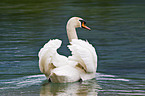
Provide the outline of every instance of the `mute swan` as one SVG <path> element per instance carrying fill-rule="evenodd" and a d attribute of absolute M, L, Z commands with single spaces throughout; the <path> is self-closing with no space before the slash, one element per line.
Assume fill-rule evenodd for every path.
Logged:
<path fill-rule="evenodd" d="M 66 30 L 67 28 L 67 33 L 70 44 L 68 47 L 70 50 L 72 54 L 73 55 L 68 57 L 60 55 L 57 53 L 57 49 L 61 46 L 62 41 L 57 39 L 51 40 L 42 47 L 44 48 L 41 48 L 38 55 L 39 57 L 39 67 L 41 72 L 44 73 L 47 78 L 48 79 L 55 83 L 62 83 L 79 81 L 80 79 L 84 81 L 85 80 L 91 79 L 95 77 L 95 75 L 97 67 L 97 55 L 94 47 L 87 41 L 82 40 L 78 39 L 75 28 L 81 27 L 86 29 L 91 30 L 90 28 L 85 25 L 86 23 L 82 18 L 76 17 L 71 17 L 67 23 Z"/>

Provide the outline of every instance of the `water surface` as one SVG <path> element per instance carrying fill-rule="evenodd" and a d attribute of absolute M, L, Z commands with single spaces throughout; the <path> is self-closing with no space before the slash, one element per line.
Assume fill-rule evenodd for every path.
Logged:
<path fill-rule="evenodd" d="M 96 0 L 88 1 L 90 0 L 77 1 L 79 0 L 70 1 L 66 0 L 62 2 L 63 1 L 55 0 L 51 1 L 43 0 L 32 1 L 24 0 L 18 1 L 20 0 L 1 0 L 0 5 L 0 62 L 0 93 L 3 96 L 42 96 L 47 95 L 62 96 L 86 96 L 90 95 L 95 96 L 109 96 L 140 95 L 145 96 L 145 54 L 145 11 L 144 13 L 145 6 L 145 2 L 142 0 L 138 1 L 138 0 Z M 63 41 L 62 47 L 58 50 L 60 54 L 68 56 L 70 55 L 70 53 L 66 46 L 69 44 L 66 33 L 65 26 L 68 19 L 73 16 L 79 16 L 85 19 L 89 27 L 91 27 L 92 31 L 88 31 L 83 29 L 77 29 L 78 33 L 80 39 L 87 40 L 96 48 L 98 55 L 99 59 L 98 64 L 98 68 L 95 79 L 87 81 L 81 83 L 79 82 L 64 84 L 58 84 L 48 83 L 44 75 L 39 71 L 38 60 L 37 53 L 38 55 L 39 50 L 49 39 L 53 39 L 57 38 Z"/>

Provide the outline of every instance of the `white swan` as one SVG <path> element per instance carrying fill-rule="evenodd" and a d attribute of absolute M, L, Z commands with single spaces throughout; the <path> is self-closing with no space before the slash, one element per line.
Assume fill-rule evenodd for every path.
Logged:
<path fill-rule="evenodd" d="M 56 83 L 62 83 L 79 81 L 80 79 L 84 81 L 85 80 L 91 79 L 95 77 L 95 75 L 97 67 L 97 56 L 95 50 L 95 49 L 92 45 L 87 42 L 89 41 L 85 41 L 78 39 L 75 28 L 82 27 L 80 28 L 85 28 L 89 30 L 92 30 L 84 24 L 86 23 L 82 18 L 76 17 L 72 17 L 67 23 L 66 30 L 67 28 L 67 33 L 70 44 L 68 47 L 72 53 L 72 56 L 69 56 L 68 58 L 65 56 L 60 55 L 57 53 L 57 49 L 61 46 L 62 41 L 57 39 L 48 41 L 44 46 L 39 52 L 39 67 L 41 72 L 45 74 L 45 76 L 53 82 Z"/>

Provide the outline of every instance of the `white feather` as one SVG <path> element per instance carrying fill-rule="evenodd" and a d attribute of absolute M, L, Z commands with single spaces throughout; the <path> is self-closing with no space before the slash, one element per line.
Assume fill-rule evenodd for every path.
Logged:
<path fill-rule="evenodd" d="M 49 42 L 45 44 L 43 48 L 42 47 L 40 51 L 39 52 L 39 56 L 38 54 L 39 58 L 39 65 L 40 71 L 46 75 L 48 78 L 50 74 L 52 69 L 54 69 L 56 67 L 62 66 L 66 64 L 67 64 L 67 59 L 68 61 L 67 57 L 59 55 L 57 52 L 57 50 L 60 46 L 62 42 L 60 40 L 57 39 L 53 40 L 47 41 Z"/>
<path fill-rule="evenodd" d="M 82 66 L 86 71 L 87 72 L 96 72 L 97 64 L 97 56 L 95 50 L 93 46 L 87 42 L 83 41 L 84 40 L 73 39 L 70 46 L 69 44 L 68 46 L 69 48 L 72 52 L 72 56 L 69 57 L 70 60 L 73 60 L 77 62 L 82 65 Z"/>
<path fill-rule="evenodd" d="M 54 82 L 59 83 L 74 82 L 79 80 L 80 78 L 80 74 L 78 70 L 74 67 L 67 65 L 57 68 L 55 68 L 52 72 L 50 78 L 51 76 L 51 81 Z"/>

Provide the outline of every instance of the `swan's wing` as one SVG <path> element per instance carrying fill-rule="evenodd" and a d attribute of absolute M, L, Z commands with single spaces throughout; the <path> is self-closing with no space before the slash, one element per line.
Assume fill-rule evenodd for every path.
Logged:
<path fill-rule="evenodd" d="M 53 69 L 62 65 L 63 63 L 64 65 L 67 61 L 67 58 L 64 56 L 62 56 L 57 53 L 57 49 L 61 46 L 62 41 L 57 39 L 53 40 L 51 40 L 42 47 L 44 48 L 41 48 L 38 55 L 39 57 L 39 65 L 40 71 L 46 75 L 48 77 L 50 74 L 52 69 Z"/>
<path fill-rule="evenodd" d="M 69 61 L 70 60 L 78 62 L 78 65 L 76 66 L 82 66 L 86 72 L 95 72 L 97 67 L 97 55 L 95 49 L 92 45 L 88 43 L 88 41 L 79 40 L 75 39 L 73 39 L 70 46 L 69 44 L 68 46 L 69 48 L 72 52 L 72 56 L 69 57 Z"/>

